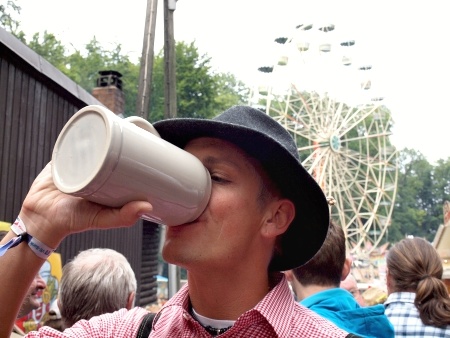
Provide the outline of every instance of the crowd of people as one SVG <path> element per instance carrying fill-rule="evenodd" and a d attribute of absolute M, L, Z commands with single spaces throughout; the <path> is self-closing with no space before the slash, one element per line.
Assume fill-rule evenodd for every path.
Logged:
<path fill-rule="evenodd" d="M 340 284 L 349 276 L 351 262 L 345 253 L 345 236 L 341 227 L 330 220 L 329 206 L 321 188 L 301 164 L 294 140 L 282 126 L 260 110 L 245 106 L 234 106 L 212 119 L 170 119 L 157 122 L 154 126 L 162 138 L 196 156 L 210 172 L 212 184 L 211 198 L 205 210 L 196 220 L 187 224 L 174 226 L 168 224 L 162 252 L 164 260 L 188 270 L 188 282 L 153 316 L 142 308 L 134 306 L 136 279 L 125 258 L 112 250 L 94 249 L 81 253 L 64 267 L 57 303 L 63 325 L 60 329 L 46 326 L 27 334 L 28 337 L 216 337 L 450 337 L 450 299 L 442 279 L 442 263 L 430 244 L 420 239 L 406 239 L 392 246 L 387 257 L 387 288 L 389 296 L 384 305 L 366 306 Z M 8 337 L 12 332 L 15 318 L 21 313 L 33 285 L 40 284 L 38 272 L 46 257 L 70 234 L 88 230 L 132 226 L 142 214 L 151 212 L 152 206 L 146 201 L 133 201 L 119 208 L 107 207 L 62 193 L 53 185 L 50 162 L 36 178 L 28 193 L 12 230 L 6 233 L 1 243 L 6 250 L 0 257 L 0 300 L 5 306 L 0 307 L 0 337 Z"/>

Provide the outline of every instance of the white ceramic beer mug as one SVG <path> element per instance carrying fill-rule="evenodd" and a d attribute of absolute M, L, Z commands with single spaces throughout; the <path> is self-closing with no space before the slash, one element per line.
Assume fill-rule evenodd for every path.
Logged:
<path fill-rule="evenodd" d="M 211 188 L 210 173 L 196 157 L 162 139 L 150 123 L 140 117 L 121 118 L 106 108 L 98 105 L 92 105 L 83 108 L 71 117 L 60 133 L 54 147 L 52 157 L 52 174 L 55 185 L 62 192 L 80 197 L 107 206 L 118 207 L 134 200 L 148 200 L 153 206 L 153 211 L 141 217 L 145 219 L 166 225 L 179 225 L 195 220 L 204 210 L 209 200 Z"/>

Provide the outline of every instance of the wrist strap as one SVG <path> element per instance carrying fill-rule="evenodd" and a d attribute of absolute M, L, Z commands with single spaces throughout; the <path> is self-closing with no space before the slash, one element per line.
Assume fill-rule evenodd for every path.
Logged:
<path fill-rule="evenodd" d="M 35 254 L 39 257 L 45 260 L 56 250 L 49 247 L 37 239 L 28 234 L 27 233 L 28 240 L 27 238 L 28 245 Z"/>
<path fill-rule="evenodd" d="M 56 250 L 49 247 L 37 239 L 33 237 L 26 232 L 26 227 L 22 220 L 18 216 L 16 220 L 11 226 L 11 229 L 17 236 L 5 244 L 0 246 L 0 256 L 3 256 L 7 250 L 12 248 L 20 244 L 21 242 L 26 241 L 31 250 L 39 257 L 45 260 Z"/>
<path fill-rule="evenodd" d="M 0 245 L 0 256 L 3 256 L 6 252 L 7 250 L 12 248 L 16 246 L 26 239 L 24 238 L 27 234 L 23 235 L 20 235 L 10 240 L 10 241 L 3 245 Z"/>
<path fill-rule="evenodd" d="M 22 235 L 27 233 L 25 224 L 23 222 L 20 218 L 21 217 L 17 217 L 14 223 L 10 227 L 13 232 L 18 236 Z"/>

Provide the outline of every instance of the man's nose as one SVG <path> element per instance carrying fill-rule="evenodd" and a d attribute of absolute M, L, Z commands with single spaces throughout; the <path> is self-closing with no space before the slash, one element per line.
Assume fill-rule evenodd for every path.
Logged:
<path fill-rule="evenodd" d="M 44 279 L 38 274 L 36 277 L 36 280 L 37 288 L 41 289 L 45 289 L 46 287 L 46 283 Z"/>

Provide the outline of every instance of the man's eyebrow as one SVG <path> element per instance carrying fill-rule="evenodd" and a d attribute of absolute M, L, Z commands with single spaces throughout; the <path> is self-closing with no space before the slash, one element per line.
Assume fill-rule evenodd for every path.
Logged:
<path fill-rule="evenodd" d="M 239 165 L 238 164 L 223 157 L 208 156 L 203 159 L 203 164 L 206 166 L 208 166 L 220 164 L 224 164 L 232 167 L 239 170 L 240 169 L 241 169 Z"/>

